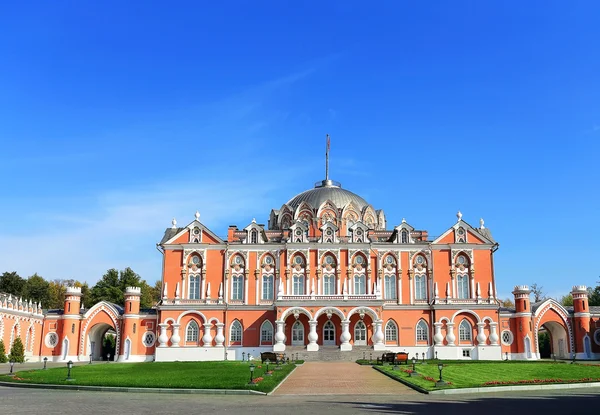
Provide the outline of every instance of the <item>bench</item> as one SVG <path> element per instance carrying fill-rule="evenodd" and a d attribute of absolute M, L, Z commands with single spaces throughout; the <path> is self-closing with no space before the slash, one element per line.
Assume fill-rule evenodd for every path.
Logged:
<path fill-rule="evenodd" d="M 283 353 L 267 352 L 261 352 L 261 363 L 263 363 L 267 360 L 268 360 L 272 363 L 276 363 L 278 361 L 284 361 L 285 359 L 285 354 Z"/>
<path fill-rule="evenodd" d="M 400 364 L 403 362 L 408 365 L 408 353 L 404 352 L 400 352 L 398 353 L 383 353 L 382 356 L 377 358 L 377 364 L 389 363 Z"/>

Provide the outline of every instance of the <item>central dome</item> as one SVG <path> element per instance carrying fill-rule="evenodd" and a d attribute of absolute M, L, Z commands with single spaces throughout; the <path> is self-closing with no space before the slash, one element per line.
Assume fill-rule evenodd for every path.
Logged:
<path fill-rule="evenodd" d="M 353 202 L 360 211 L 369 204 L 361 197 L 347 190 L 341 188 L 341 184 L 330 180 L 325 180 L 316 183 L 315 188 L 303 192 L 295 196 L 286 203 L 294 210 L 303 202 L 309 203 L 314 209 L 318 209 L 323 202 L 329 200 L 335 204 L 337 208 L 341 209 L 351 202 Z"/>

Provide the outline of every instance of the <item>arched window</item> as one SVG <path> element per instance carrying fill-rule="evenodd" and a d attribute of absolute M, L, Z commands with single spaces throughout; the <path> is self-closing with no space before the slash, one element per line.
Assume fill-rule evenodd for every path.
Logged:
<path fill-rule="evenodd" d="M 472 340 L 472 329 L 470 323 L 465 319 L 463 319 L 460 324 L 459 327 L 459 341 L 467 342 L 471 342 Z"/>
<path fill-rule="evenodd" d="M 234 275 L 232 278 L 232 288 L 231 299 L 235 301 L 242 301 L 243 299 L 243 283 L 244 277 L 241 275 Z"/>
<path fill-rule="evenodd" d="M 190 275 L 189 278 L 189 290 L 188 295 L 189 299 L 200 299 L 200 275 Z"/>
<path fill-rule="evenodd" d="M 251 243 L 255 244 L 258 243 L 258 232 L 256 230 L 252 230 L 251 233 Z"/>
<path fill-rule="evenodd" d="M 236 320 L 232 323 L 230 331 L 230 344 L 237 343 L 241 344 L 242 342 L 242 327 L 241 323 L 237 320 Z"/>
<path fill-rule="evenodd" d="M 427 342 L 428 340 L 428 326 L 426 322 L 422 320 L 421 320 L 417 323 L 416 332 L 416 338 L 417 342 L 423 341 Z"/>
<path fill-rule="evenodd" d="M 266 344 L 271 345 L 273 342 L 273 326 L 271 322 L 267 320 L 265 320 L 261 326 L 261 344 Z"/>
<path fill-rule="evenodd" d="M 363 321 L 359 320 L 356 324 L 354 330 L 354 345 L 358 346 L 361 345 L 366 345 L 367 343 L 367 336 L 366 327 Z"/>
<path fill-rule="evenodd" d="M 271 274 L 267 275 L 263 275 L 262 294 L 262 299 L 265 300 L 272 300 L 273 298 L 274 286 L 274 276 Z"/>
<path fill-rule="evenodd" d="M 198 324 L 195 320 L 191 320 L 188 324 L 186 330 L 186 342 L 192 343 L 196 343 L 198 342 L 199 332 L 199 328 Z"/>
<path fill-rule="evenodd" d="M 385 340 L 386 342 L 390 342 L 397 343 L 398 341 L 398 330 L 397 326 L 395 322 L 391 320 L 389 320 L 386 325 L 385 330 Z"/>
<path fill-rule="evenodd" d="M 402 230 L 401 235 L 401 243 L 404 243 L 402 244 L 408 243 L 408 232 L 406 230 Z"/>
<path fill-rule="evenodd" d="M 457 288 L 458 292 L 457 292 L 459 300 L 460 299 L 466 299 L 470 298 L 469 287 L 469 279 L 467 274 L 461 274 L 457 275 Z"/>

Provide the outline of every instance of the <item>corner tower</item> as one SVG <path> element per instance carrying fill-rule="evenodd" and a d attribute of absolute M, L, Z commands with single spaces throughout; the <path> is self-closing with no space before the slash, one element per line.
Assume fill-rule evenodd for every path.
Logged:
<path fill-rule="evenodd" d="M 120 361 L 129 361 L 132 356 L 138 354 L 139 343 L 138 341 L 139 335 L 138 330 L 140 330 L 139 324 L 139 320 L 141 289 L 140 287 L 127 287 L 124 296 L 124 305 L 122 341 L 122 350 L 120 351 L 119 358 Z"/>
<path fill-rule="evenodd" d="M 67 287 L 66 292 L 62 324 L 62 331 L 63 339 L 61 345 L 61 360 L 65 361 L 77 359 L 77 352 L 79 344 L 80 323 L 81 323 L 80 315 L 81 297 L 82 295 L 80 287 Z"/>
<path fill-rule="evenodd" d="M 576 358 L 587 359 L 591 358 L 590 322 L 591 316 L 589 309 L 587 286 L 579 285 L 581 286 L 574 286 L 571 293 L 573 298 L 573 332 Z"/>
<path fill-rule="evenodd" d="M 530 297 L 529 296 L 531 291 L 527 285 L 514 286 L 513 294 L 515 301 L 515 316 L 515 340 L 517 344 L 517 354 L 519 359 L 533 359 L 535 355 L 531 345 L 535 344 L 532 334 L 532 326 Z"/>

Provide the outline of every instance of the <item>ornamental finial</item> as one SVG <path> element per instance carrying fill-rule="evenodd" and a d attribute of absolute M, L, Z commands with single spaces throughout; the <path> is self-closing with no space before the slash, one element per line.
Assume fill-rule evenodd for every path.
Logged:
<path fill-rule="evenodd" d="M 480 218 L 480 229 L 485 229 L 484 223 L 484 219 L 482 218 Z"/>
<path fill-rule="evenodd" d="M 196 211 L 195 215 L 195 219 L 198 221 L 199 221 L 200 215 L 199 211 Z"/>
<path fill-rule="evenodd" d="M 177 225 L 177 222 L 175 218 L 173 218 L 171 224 L 172 222 L 172 228 L 175 229 L 176 229 Z"/>
<path fill-rule="evenodd" d="M 404 217 L 402 220 L 402 223 L 406 223 L 406 219 Z"/>
<path fill-rule="evenodd" d="M 459 210 L 456 215 L 459 221 L 463 220 L 462 219 L 462 214 L 460 210 Z"/>
<path fill-rule="evenodd" d="M 256 223 L 256 219 L 254 217 L 252 220 L 252 223 Z"/>

